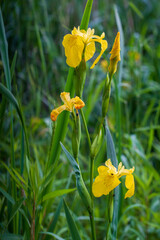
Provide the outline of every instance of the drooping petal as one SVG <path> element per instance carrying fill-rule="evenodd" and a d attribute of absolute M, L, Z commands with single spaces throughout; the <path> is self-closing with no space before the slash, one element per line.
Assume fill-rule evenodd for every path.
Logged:
<path fill-rule="evenodd" d="M 71 67 L 77 67 L 80 63 L 82 59 L 82 55 L 84 47 L 84 44 L 80 36 L 73 35 L 69 34 L 67 34 L 64 38 L 62 43 L 65 49 L 65 54 L 67 58 L 66 63 Z"/>
<path fill-rule="evenodd" d="M 106 195 L 119 185 L 121 183 L 116 175 L 107 175 L 105 178 L 105 185 L 108 193 L 106 194 L 104 195 Z"/>
<path fill-rule="evenodd" d="M 92 190 L 93 194 L 95 197 L 99 197 L 103 195 L 108 195 L 109 193 L 110 192 L 116 187 L 120 184 L 120 182 L 116 175 L 111 176 L 111 174 L 110 176 L 109 174 L 104 177 L 102 177 L 98 176 L 95 180 L 95 181 L 92 186 Z"/>
<path fill-rule="evenodd" d="M 100 197 L 104 194 L 106 195 L 108 194 L 107 191 L 106 187 L 104 183 L 104 179 L 99 176 L 98 175 L 93 183 L 92 188 L 92 192 L 95 197 Z"/>
<path fill-rule="evenodd" d="M 126 193 L 124 198 L 131 197 L 133 196 L 135 191 L 135 187 L 134 178 L 132 174 L 128 174 L 130 175 L 127 175 L 125 181 L 125 185 L 128 190 Z"/>
<path fill-rule="evenodd" d="M 92 58 L 94 54 L 96 49 L 95 48 L 95 43 L 93 42 L 91 42 L 87 44 L 85 48 L 84 55 L 85 61 L 87 61 Z"/>
<path fill-rule="evenodd" d="M 62 111 L 66 110 L 66 105 L 65 104 L 53 110 L 52 111 L 50 115 L 50 117 L 52 121 L 56 121 L 57 117 Z"/>
<path fill-rule="evenodd" d="M 90 68 L 93 69 L 96 64 L 97 64 L 105 50 L 107 49 L 108 45 L 107 41 L 106 40 L 98 39 L 92 39 L 92 41 L 97 42 L 99 42 L 101 45 L 101 51 L 99 55 L 95 60 Z"/>
<path fill-rule="evenodd" d="M 80 98 L 76 96 L 76 97 L 72 99 L 74 104 L 75 109 L 80 109 L 84 107 L 85 105 L 85 104 Z"/>

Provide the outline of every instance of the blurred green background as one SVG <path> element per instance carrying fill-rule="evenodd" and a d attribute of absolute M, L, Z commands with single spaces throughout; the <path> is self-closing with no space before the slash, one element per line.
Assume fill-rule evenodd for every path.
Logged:
<path fill-rule="evenodd" d="M 117 154 L 126 167 L 135 166 L 135 175 L 136 189 L 135 194 L 131 199 L 123 200 L 125 191 L 122 187 L 121 206 L 119 214 L 118 239 L 146 239 L 151 240 L 160 239 L 160 118 L 160 13 L 160 0 L 136 0 L 132 1 L 124 0 L 115 1 L 99 0 L 94 0 L 89 27 L 94 28 L 97 36 L 105 32 L 109 47 L 101 58 L 109 61 L 109 53 L 118 30 L 115 15 L 115 3 L 121 21 L 124 37 L 124 46 L 122 50 L 124 55 L 122 67 L 120 75 L 119 67 L 112 85 L 112 90 L 108 116 L 109 125 L 116 146 Z M 82 0 L 13 0 L 1 1 L 1 5 L 9 51 L 10 66 L 16 53 L 17 55 L 12 81 L 12 91 L 22 106 L 27 126 L 32 161 L 33 166 L 39 166 L 35 174 L 36 181 L 42 178 L 51 138 L 51 128 L 50 111 L 61 104 L 60 93 L 64 91 L 68 70 L 62 44 L 63 36 L 71 31 L 74 26 L 79 27 L 86 1 Z M 83 100 L 86 105 L 84 110 L 89 130 L 92 137 L 101 113 L 101 106 L 103 85 L 106 74 L 100 61 L 91 72 L 90 68 L 92 60 L 87 63 L 87 76 L 83 96 Z M 0 160 L 8 164 L 10 160 L 10 109 L 7 101 L 3 112 L 4 100 L 1 96 L 0 117 Z M 71 193 L 65 198 L 73 213 L 83 239 L 90 239 L 90 228 L 87 214 L 77 193 Z M 64 189 L 70 176 L 70 186 L 75 188 L 75 179 L 72 175 L 72 169 L 65 157 L 62 153 L 59 162 L 59 169 L 55 171 L 53 189 Z M 106 208 L 106 198 L 95 199 L 96 228 L 98 239 L 104 239 Z M 14 109 L 14 135 L 15 169 L 20 170 L 21 146 L 21 127 L 16 111 Z M 80 163 L 87 187 L 89 183 L 88 169 L 89 165 L 89 156 L 86 148 L 87 140 L 82 126 L 82 138 L 80 152 Z M 39 228 L 43 231 L 47 231 L 61 198 L 58 197 L 48 203 Z M 0 231 L 4 232 L 8 230 L 12 233 L 13 229 L 8 227 L 8 214 L 5 199 L 1 193 L 0 198 Z M 53 232 L 64 239 L 70 239 L 63 208 Z M 9 190 L 7 170 L 1 165 L 0 172 L 0 186 L 8 192 Z M 105 141 L 96 159 L 96 168 L 106 160 L 106 146 Z M 72 123 L 70 122 L 64 144 L 71 150 Z M 1 82 L 5 83 L 2 60 L 0 63 L 0 74 Z M 24 234 L 26 228 L 22 226 L 17 234 Z M 117 91 L 119 91 L 120 100 L 117 104 Z M 37 214 L 40 209 L 41 205 L 37 205 Z M 38 239 L 43 239 L 40 234 Z M 100 50 L 98 44 L 96 50 Z M 97 169 L 94 174 L 97 175 Z"/>

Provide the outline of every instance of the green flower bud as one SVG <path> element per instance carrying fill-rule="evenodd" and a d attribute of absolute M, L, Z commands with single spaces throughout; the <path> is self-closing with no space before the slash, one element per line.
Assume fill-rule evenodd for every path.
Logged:
<path fill-rule="evenodd" d="M 104 88 L 102 102 L 102 117 L 105 118 L 108 110 L 108 108 L 110 96 L 111 82 L 109 78 L 108 73 L 107 76 Z"/>
<path fill-rule="evenodd" d="M 99 132 L 96 136 L 91 146 L 91 157 L 92 159 L 95 158 L 99 151 L 102 143 L 103 138 L 103 134 L 102 127 Z"/>

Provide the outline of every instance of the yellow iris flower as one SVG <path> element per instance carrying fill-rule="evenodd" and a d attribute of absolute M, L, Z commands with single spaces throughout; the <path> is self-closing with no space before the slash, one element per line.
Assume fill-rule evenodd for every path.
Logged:
<path fill-rule="evenodd" d="M 76 97 L 71 99 L 70 97 L 70 93 L 68 92 L 62 92 L 60 96 L 62 100 L 64 103 L 64 104 L 57 108 L 53 110 L 52 111 L 50 115 L 52 121 L 56 121 L 57 117 L 62 111 L 66 110 L 70 112 L 71 112 L 75 109 L 74 108 L 78 110 L 79 109 L 80 109 L 85 106 L 84 102 L 78 97 L 76 95 Z"/>
<path fill-rule="evenodd" d="M 121 59 L 120 56 L 120 32 L 118 32 L 113 45 L 112 49 L 110 53 L 111 54 L 110 59 L 109 71 L 111 75 L 115 73 L 117 69 L 117 65 L 118 61 L 122 60 Z"/>
<path fill-rule="evenodd" d="M 94 196 L 97 197 L 101 197 L 104 193 L 104 195 L 108 195 L 109 193 L 110 192 L 120 184 L 119 178 L 125 175 L 126 175 L 125 184 L 125 185 L 128 190 L 125 195 L 125 198 L 133 196 L 134 194 L 135 189 L 134 178 L 132 174 L 134 171 L 134 166 L 133 168 L 128 170 L 124 168 L 120 162 L 118 166 L 118 172 L 116 169 L 112 164 L 110 159 L 109 159 L 105 162 L 105 166 L 100 166 L 98 169 L 99 176 L 96 177 L 94 182 L 92 186 L 92 191 Z"/>
<path fill-rule="evenodd" d="M 88 30 L 87 31 L 83 30 L 80 30 L 79 26 L 78 28 L 73 27 L 75 28 L 72 30 L 72 34 L 69 34 L 65 35 L 62 44 L 65 49 L 65 54 L 67 58 L 67 60 L 66 61 L 69 66 L 75 68 L 79 65 L 82 60 L 83 56 L 85 61 L 85 62 L 92 58 L 96 50 L 95 46 L 95 42 L 99 42 L 101 45 L 101 51 L 99 55 L 94 62 L 91 67 L 91 69 L 94 68 L 94 67 L 97 63 L 105 50 L 107 49 L 108 45 L 107 41 L 102 39 L 105 37 L 105 33 L 103 32 L 100 37 L 96 35 L 94 35 L 94 29 L 88 28 Z"/>

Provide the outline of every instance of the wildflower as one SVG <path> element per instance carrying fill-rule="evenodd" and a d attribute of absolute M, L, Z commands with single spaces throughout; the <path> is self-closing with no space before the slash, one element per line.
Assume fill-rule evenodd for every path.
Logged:
<path fill-rule="evenodd" d="M 137 62 L 139 62 L 141 57 L 141 55 L 136 51 L 129 51 L 128 54 L 130 56 L 131 60 L 133 60 Z"/>
<path fill-rule="evenodd" d="M 103 32 L 100 37 L 96 35 L 94 35 L 94 29 L 88 28 L 88 30 L 87 31 L 83 30 L 80 30 L 79 26 L 78 28 L 73 27 L 75 28 L 72 30 L 72 34 L 69 34 L 65 35 L 62 44 L 65 49 L 65 54 L 67 58 L 66 62 L 70 67 L 74 67 L 75 68 L 79 65 L 82 60 L 83 57 L 85 61 L 85 62 L 92 58 L 96 50 L 95 47 L 95 42 L 99 42 L 101 45 L 101 51 L 99 55 L 94 62 L 91 67 L 91 70 L 96 65 L 103 53 L 107 48 L 108 44 L 106 40 L 103 40 L 104 36 L 105 38 L 105 33 Z"/>
<path fill-rule="evenodd" d="M 103 72 L 107 72 L 108 65 L 108 61 L 104 59 L 104 60 L 101 61 L 101 67 L 103 71 Z"/>
<path fill-rule="evenodd" d="M 80 109 L 85 106 L 84 102 L 78 97 L 76 95 L 76 97 L 71 99 L 70 97 L 70 93 L 68 92 L 62 92 L 60 96 L 62 100 L 64 103 L 64 104 L 57 108 L 53 110 L 52 111 L 50 116 L 52 121 L 56 121 L 57 117 L 62 111 L 66 110 L 70 112 L 73 112 L 74 108 L 77 110 Z"/>
<path fill-rule="evenodd" d="M 99 197 L 103 195 L 107 195 L 115 188 L 121 183 L 119 179 L 121 177 L 125 175 L 126 175 L 125 184 L 125 185 L 128 190 L 125 195 L 125 198 L 133 196 L 134 194 L 135 189 L 134 178 L 132 174 L 134 171 L 134 166 L 133 168 L 128 170 L 124 168 L 120 162 L 118 166 L 118 172 L 116 169 L 112 164 L 110 159 L 109 159 L 105 162 L 105 166 L 101 166 L 98 168 L 99 176 L 97 176 L 92 186 L 92 190 L 93 194 L 95 197 Z"/>
<path fill-rule="evenodd" d="M 112 49 L 110 53 L 111 55 L 110 60 L 109 71 L 110 75 L 112 75 L 116 72 L 117 68 L 117 64 L 119 60 L 120 61 L 121 60 L 120 55 L 120 32 L 118 32 L 113 45 Z"/>

